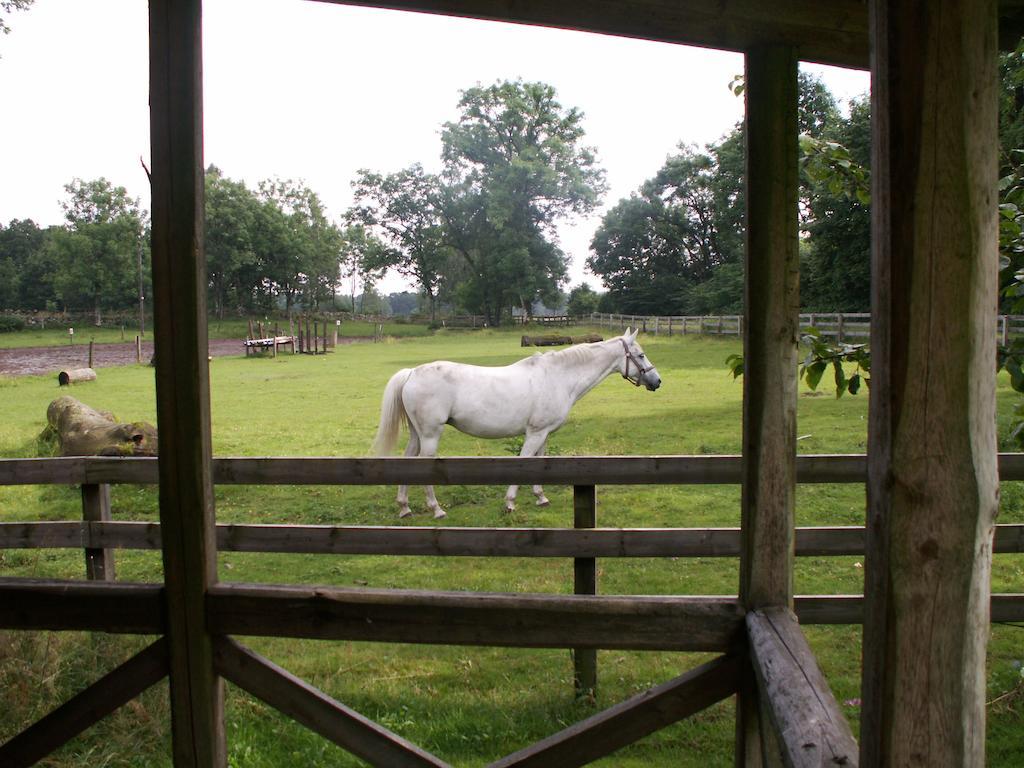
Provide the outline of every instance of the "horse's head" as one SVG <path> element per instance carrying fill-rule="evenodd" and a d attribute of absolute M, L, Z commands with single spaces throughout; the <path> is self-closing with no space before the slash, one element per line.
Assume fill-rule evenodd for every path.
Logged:
<path fill-rule="evenodd" d="M 636 386 L 644 385 L 648 390 L 654 391 L 660 387 L 661 379 L 655 367 L 646 356 L 636 339 L 639 330 L 631 330 L 627 328 L 626 332 L 619 338 L 623 348 L 623 357 L 620 363 L 619 370 L 623 377 Z"/>

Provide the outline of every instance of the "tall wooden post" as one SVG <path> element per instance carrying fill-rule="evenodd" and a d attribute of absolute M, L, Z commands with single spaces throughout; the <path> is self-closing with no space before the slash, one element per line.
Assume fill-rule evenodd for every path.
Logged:
<path fill-rule="evenodd" d="M 573 652 L 574 656 L 574 679 L 576 696 L 594 699 L 596 695 L 597 683 L 597 649 L 576 648 Z M 592 485 L 587 486 L 574 486 L 574 527 L 578 529 L 583 528 L 594 528 L 596 524 L 596 488 Z M 595 558 L 574 558 L 574 593 L 578 595 L 597 595 L 597 571 Z"/>
<path fill-rule="evenodd" d="M 87 522 L 109 522 L 111 518 L 111 507 L 110 486 L 106 484 L 82 484 L 81 489 L 83 508 L 83 519 Z M 112 549 L 86 547 L 85 552 L 86 578 L 92 580 L 113 581 L 115 577 L 115 570 L 114 553 Z"/>
<path fill-rule="evenodd" d="M 995 423 L 995 317 L 997 302 L 997 9 L 995 0 L 956 0 L 928 3 L 905 0 L 871 1 L 873 151 L 872 174 L 872 385 L 870 394 L 866 582 L 861 732 L 861 766 L 984 765 L 986 640 L 989 629 L 989 599 L 992 535 L 998 500 Z"/>
<path fill-rule="evenodd" d="M 216 581 L 216 552 L 211 464 L 205 258 L 203 248 L 203 175 L 201 42 L 201 0 L 150 0 L 150 88 L 152 167 L 152 249 L 154 280 L 157 415 L 160 432 L 159 491 L 169 657 L 173 760 L 175 766 L 218 767 L 226 764 L 223 724 L 223 684 L 214 671 L 211 638 L 206 627 L 205 604 L 208 587 Z"/>
<path fill-rule="evenodd" d="M 797 63 L 791 48 L 774 46 L 749 50 L 746 55 L 747 224 L 744 356 L 742 531 L 739 595 L 744 607 L 792 606 L 794 546 L 796 418 L 799 321 Z M 778 764 L 778 749 L 770 744 L 762 753 L 762 742 L 771 728 L 760 728 L 756 688 L 751 669 L 744 674 L 737 717 L 737 765 L 757 766 Z"/>

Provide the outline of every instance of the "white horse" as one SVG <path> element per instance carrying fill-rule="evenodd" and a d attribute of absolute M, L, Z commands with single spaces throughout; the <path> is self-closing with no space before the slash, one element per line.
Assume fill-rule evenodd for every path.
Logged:
<path fill-rule="evenodd" d="M 637 332 L 627 329 L 626 333 L 613 339 L 535 355 L 504 367 L 485 367 L 440 361 L 398 371 L 389 381 L 383 393 L 381 419 L 373 448 L 375 455 L 388 455 L 395 447 L 402 421 L 407 424 L 410 435 L 404 456 L 435 456 L 445 423 L 475 437 L 496 438 L 525 435 L 520 456 L 543 456 L 548 436 L 564 424 L 574 403 L 616 370 L 632 384 L 654 391 L 661 385 L 661 378 L 636 341 Z M 446 515 L 438 503 L 432 486 L 426 486 L 427 505 L 437 519 Z M 408 485 L 398 489 L 400 517 L 409 516 Z M 506 511 L 514 511 L 518 485 L 508 488 L 505 500 Z M 549 504 L 540 485 L 532 487 L 539 507 Z"/>

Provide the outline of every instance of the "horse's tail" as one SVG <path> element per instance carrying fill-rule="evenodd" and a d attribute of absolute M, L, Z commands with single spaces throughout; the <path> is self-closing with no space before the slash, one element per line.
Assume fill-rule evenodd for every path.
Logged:
<path fill-rule="evenodd" d="M 381 456 L 390 454 L 396 445 L 401 425 L 407 422 L 407 416 L 402 399 L 402 390 L 413 369 L 402 369 L 392 376 L 385 388 L 382 400 L 381 417 L 377 433 L 372 448 L 373 455 Z"/>

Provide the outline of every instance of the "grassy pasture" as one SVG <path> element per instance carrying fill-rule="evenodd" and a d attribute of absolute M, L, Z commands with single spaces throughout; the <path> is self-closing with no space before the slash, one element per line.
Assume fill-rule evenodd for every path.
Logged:
<path fill-rule="evenodd" d="M 458 766 L 480 766 L 593 713 L 593 705 L 573 699 L 569 652 L 255 639 L 245 643 L 353 708 Z M 496 366 L 524 357 L 517 332 L 484 330 L 347 346 L 330 355 L 217 358 L 211 364 L 213 448 L 219 456 L 365 456 L 375 431 L 382 388 L 394 370 L 439 358 Z M 576 406 L 569 422 L 548 443 L 551 454 L 739 453 L 742 384 L 729 378 L 723 359 L 740 348 L 738 341 L 688 337 L 642 339 L 665 384 L 652 394 L 611 376 Z M 354 586 L 571 593 L 572 563 L 563 559 L 401 558 L 225 553 L 219 557 L 220 577 L 226 581 L 289 582 Z M 6 738 L 140 647 L 145 639 L 79 634 L 2 633 L 0 639 L 0 740 Z M 226 487 L 216 489 L 217 516 L 221 522 L 399 525 L 393 487 Z M 236 768 L 289 765 L 348 766 L 362 763 L 235 689 L 228 690 L 229 763 Z M 734 486 L 598 487 L 599 526 L 738 526 L 740 489 Z M 164 766 L 169 764 L 165 682 L 72 743 L 46 765 Z M 599 591 L 608 594 L 735 594 L 739 568 L 734 558 L 599 560 Z M 728 702 L 657 734 L 597 764 L 605 766 L 732 766 L 733 708 Z M 1014 766 L 1024 762 L 1024 697 L 1019 686 L 1024 637 L 1019 627 L 993 627 L 989 667 L 989 765 Z M 547 488 L 551 507 L 536 509 L 528 488 L 522 489 L 516 514 L 502 512 L 502 487 L 439 487 L 439 499 L 450 515 L 440 525 L 567 526 L 572 522 L 571 488 Z M 865 451 L 867 398 L 800 391 L 798 435 L 802 453 L 849 453 Z M 39 455 L 36 439 L 56 389 L 50 376 L 0 380 L 0 457 Z M 599 706 L 609 705 L 677 675 L 708 658 L 698 654 L 599 652 Z M 101 370 L 97 381 L 75 387 L 75 397 L 127 419 L 155 419 L 152 369 L 132 366 Z M 860 627 L 808 627 L 808 635 L 839 701 L 857 729 L 858 718 Z M 80 502 L 77 488 L 28 486 L 0 489 L 0 521 L 79 519 Z M 862 524 L 865 492 L 858 486 L 808 485 L 798 488 L 798 524 Z M 862 591 L 862 558 L 799 558 L 795 584 L 799 593 L 856 593 Z M 0 574 L 45 578 L 82 576 L 82 552 L 74 550 L 0 551 Z M 112 489 L 115 520 L 157 520 L 157 499 L 153 488 L 126 486 Z M 516 451 L 516 440 L 484 441 L 448 431 L 442 442 L 442 455 L 491 455 Z M 159 553 L 118 552 L 119 579 L 157 582 L 162 578 Z M 998 555 L 993 568 L 993 590 L 1024 593 L 1024 556 Z M 1024 493 L 1015 483 L 1004 484 L 1001 522 L 1024 522 Z M 413 488 L 411 525 L 429 524 L 420 490 Z M 1005 433 L 1015 395 L 1000 383 L 1000 419 Z"/>

